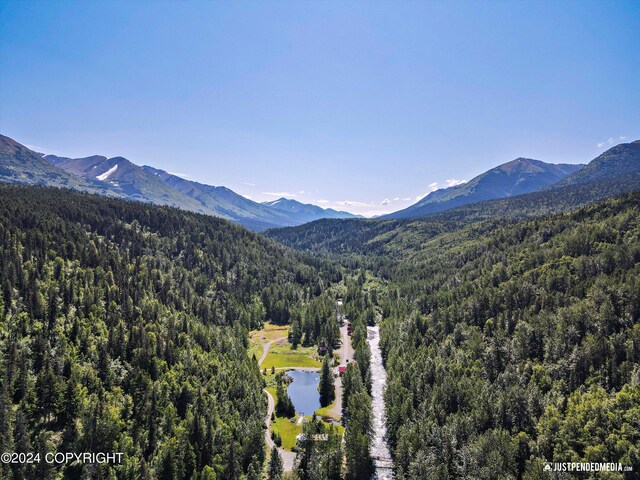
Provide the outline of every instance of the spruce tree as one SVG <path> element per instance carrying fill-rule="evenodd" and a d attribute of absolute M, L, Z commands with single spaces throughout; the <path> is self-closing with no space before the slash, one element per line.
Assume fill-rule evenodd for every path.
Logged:
<path fill-rule="evenodd" d="M 320 403 L 323 408 L 331 404 L 335 398 L 334 379 L 331 369 L 329 355 L 325 355 L 322 366 L 320 380 L 318 388 L 320 395 Z"/>
<path fill-rule="evenodd" d="M 271 456 L 268 467 L 268 478 L 271 480 L 281 480 L 283 473 L 283 462 L 277 448 L 273 448 L 271 452 Z"/>
<path fill-rule="evenodd" d="M 276 410 L 276 414 L 281 417 L 293 417 L 295 414 L 295 409 L 291 400 L 288 394 L 286 385 L 282 382 L 280 377 L 277 383 L 277 388 L 276 393 L 277 397 Z"/>

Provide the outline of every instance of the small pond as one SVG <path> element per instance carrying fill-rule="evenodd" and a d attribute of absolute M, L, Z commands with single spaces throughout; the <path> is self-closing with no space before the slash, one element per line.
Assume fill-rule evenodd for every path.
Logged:
<path fill-rule="evenodd" d="M 315 411 L 320 408 L 318 388 L 320 376 L 319 372 L 312 372 L 295 370 L 287 371 L 288 375 L 294 379 L 288 386 L 288 392 L 297 413 L 304 413 L 305 416 L 312 416 Z"/>

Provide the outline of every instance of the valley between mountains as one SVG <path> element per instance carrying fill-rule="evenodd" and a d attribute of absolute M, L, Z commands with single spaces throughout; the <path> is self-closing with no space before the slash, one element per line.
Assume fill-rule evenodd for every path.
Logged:
<path fill-rule="evenodd" d="M 633 478 L 640 462 L 640 141 L 617 145 L 581 167 L 517 158 L 459 186 L 433 192 L 408 209 L 379 219 L 309 217 L 323 212 L 285 200 L 258 205 L 226 189 L 188 181 L 151 167 L 140 167 L 121 157 L 73 159 L 40 155 L 6 137 L 0 137 L 0 438 L 3 452 L 123 452 L 121 464 L 3 463 L 0 467 L 1 478 L 236 479 L 282 478 L 313 479 L 359 479 L 556 478 L 544 468 L 551 462 L 615 463 L 634 470 L 567 474 L 566 478 Z"/>

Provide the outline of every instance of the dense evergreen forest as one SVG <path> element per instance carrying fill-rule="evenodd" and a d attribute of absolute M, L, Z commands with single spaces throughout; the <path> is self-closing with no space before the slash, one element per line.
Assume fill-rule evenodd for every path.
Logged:
<path fill-rule="evenodd" d="M 422 245 L 403 261 L 384 305 L 383 344 L 389 376 L 386 398 L 390 442 L 395 456 L 399 478 L 494 478 L 497 471 L 505 478 L 541 478 L 544 461 L 613 461 L 635 466 L 640 465 L 640 267 L 640 194 L 636 193 L 567 214 L 503 225 L 495 221 L 467 227 L 456 233 L 444 235 Z"/>
<path fill-rule="evenodd" d="M 323 293 L 329 282 L 341 279 L 338 271 L 223 220 L 164 207 L 126 202 L 62 190 L 1 185 L 0 190 L 0 449 L 4 452 L 124 452 L 122 465 L 86 466 L 68 463 L 62 472 L 54 464 L 16 464 L 0 466 L 0 478 L 41 478 L 89 478 L 152 479 L 259 478 L 265 458 L 263 423 L 266 412 L 263 382 L 255 360 L 247 356 L 248 330 L 268 321 L 288 323 L 292 311 L 301 311 Z"/>
<path fill-rule="evenodd" d="M 456 229 L 444 215 L 417 221 L 342 221 L 343 230 L 330 234 L 325 221 L 269 233 L 284 242 L 337 259 L 345 265 L 366 265 L 379 280 L 375 304 L 365 322 L 373 324 L 376 310 L 381 309 L 382 343 L 389 381 L 385 397 L 389 438 L 399 479 L 516 478 L 532 479 L 545 478 L 545 461 L 619 462 L 639 469 L 640 461 L 640 193 L 636 192 L 561 214 L 518 220 L 519 214 L 476 222 L 462 222 Z M 579 478 L 626 478 L 623 473 L 581 474 Z M 361 238 L 346 244 L 351 229 Z M 314 230 L 321 232 L 315 244 Z"/>
<path fill-rule="evenodd" d="M 318 254 L 313 258 L 222 220 L 175 209 L 120 201 L 57 189 L 0 186 L 0 439 L 2 451 L 122 451 L 125 455 L 122 465 L 81 465 L 14 464 L 0 466 L 1 478 L 78 478 L 257 479 L 267 471 L 264 431 L 265 404 L 263 376 L 247 353 L 249 331 L 269 322 L 289 325 L 289 339 L 293 345 L 332 344 L 339 336 L 335 316 L 335 298 L 340 297 L 352 326 L 354 357 L 342 380 L 344 443 L 334 429 L 317 420 L 304 425 L 293 476 L 303 479 L 368 479 L 371 474 L 371 377 L 366 325 L 380 324 L 388 381 L 386 396 L 388 435 L 398 479 L 543 478 L 545 461 L 612 461 L 640 467 L 640 192 L 564 212 L 533 217 L 530 200 L 514 215 L 494 215 L 496 203 L 468 207 L 484 213 L 459 222 L 458 212 L 422 220 L 345 221 L 330 235 L 326 221 L 268 233 L 284 243 Z M 278 456 L 267 467 L 281 473 Z M 605 478 L 625 478 L 614 472 Z M 310 441 L 319 434 L 325 442 Z"/>

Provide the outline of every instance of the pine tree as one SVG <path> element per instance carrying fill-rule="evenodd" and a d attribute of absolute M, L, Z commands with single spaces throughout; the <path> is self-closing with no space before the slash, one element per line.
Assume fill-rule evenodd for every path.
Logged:
<path fill-rule="evenodd" d="M 289 341 L 294 349 L 298 346 L 301 340 L 302 336 L 301 321 L 298 314 L 292 318 L 291 325 L 289 331 L 288 338 L 289 336 Z"/>
<path fill-rule="evenodd" d="M 281 417 L 293 417 L 295 414 L 295 409 L 291 400 L 288 394 L 286 386 L 281 379 L 283 377 L 278 377 L 277 384 L 277 392 L 276 390 L 277 397 L 276 410 L 276 414 Z"/>
<path fill-rule="evenodd" d="M 273 448 L 271 452 L 271 456 L 268 467 L 268 478 L 271 480 L 281 480 L 283 473 L 283 462 L 277 448 Z"/>
<path fill-rule="evenodd" d="M 320 403 L 323 408 L 331 404 L 335 400 L 334 378 L 331 370 L 329 354 L 324 356 L 322 367 L 320 381 L 318 386 L 318 390 L 320 394 Z"/>
<path fill-rule="evenodd" d="M 364 387 L 359 368 L 354 363 L 349 363 L 342 379 L 342 412 L 345 425 L 348 421 L 348 407 L 350 396 L 355 393 L 363 390 Z"/>
<path fill-rule="evenodd" d="M 370 454 L 371 414 L 371 399 L 364 390 L 354 393 L 350 398 L 348 407 L 349 423 L 345 433 L 345 448 L 347 464 L 347 479 L 369 479 L 372 472 L 372 465 Z"/>

